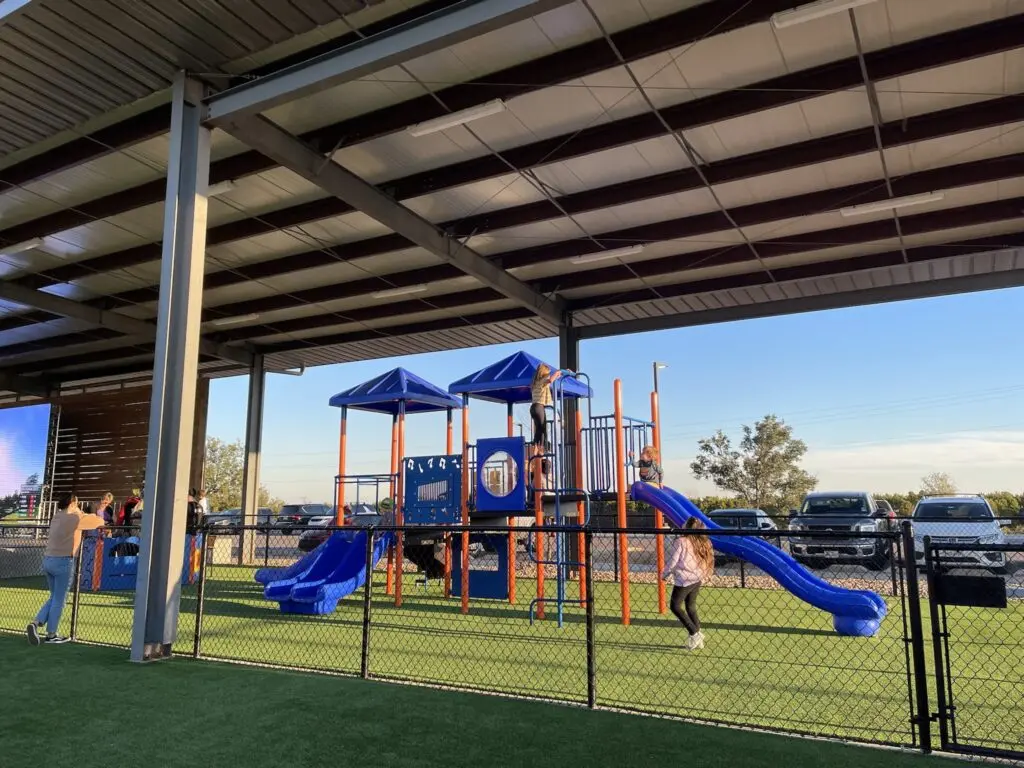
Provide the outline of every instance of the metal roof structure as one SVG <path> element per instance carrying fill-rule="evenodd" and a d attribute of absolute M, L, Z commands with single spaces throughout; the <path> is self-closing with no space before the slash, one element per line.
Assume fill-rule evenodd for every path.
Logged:
<path fill-rule="evenodd" d="M 438 387 L 403 368 L 399 367 L 333 396 L 328 400 L 331 407 L 346 407 L 360 410 L 398 415 L 400 404 L 404 404 L 406 413 L 434 412 L 462 408 L 462 401 Z"/>
<path fill-rule="evenodd" d="M 448 386 L 448 391 L 453 395 L 462 394 L 493 402 L 511 404 L 526 403 L 531 401 L 531 383 L 538 367 L 542 361 L 527 353 L 520 351 L 457 381 Z M 561 386 L 563 396 L 570 398 L 591 397 L 591 388 L 576 378 L 566 378 Z M 553 370 L 558 367 L 549 365 Z"/>
<path fill-rule="evenodd" d="M 245 372 L 256 353 L 274 370 L 550 337 L 569 323 L 585 338 L 1024 284 L 1024 0 L 878 0 L 797 23 L 778 17 L 800 0 L 172 0 L 156 5 L 117 0 L 5 0 L 0 15 L 0 404 L 82 385 L 123 386 L 148 379 L 153 369 L 173 76 L 182 68 L 206 85 L 213 131 L 200 368 L 209 377 Z"/>

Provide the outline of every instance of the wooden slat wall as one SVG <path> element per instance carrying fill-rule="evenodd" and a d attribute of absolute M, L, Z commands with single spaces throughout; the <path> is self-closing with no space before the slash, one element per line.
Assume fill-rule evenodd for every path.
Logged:
<path fill-rule="evenodd" d="M 51 480 L 52 498 L 57 498 L 66 493 L 75 492 L 82 500 L 97 500 L 108 490 L 121 500 L 141 486 L 145 470 L 151 390 L 146 386 L 110 392 L 65 397 L 56 406 L 60 408 L 59 422 Z"/>
<path fill-rule="evenodd" d="M 53 404 L 54 411 L 59 408 L 55 443 L 51 432 L 47 469 L 52 471 L 48 482 L 51 488 L 50 498 L 58 499 L 65 493 L 75 493 L 83 500 L 96 501 L 109 490 L 119 502 L 143 484 L 147 452 L 151 389 L 147 386 L 126 388 L 116 391 L 65 396 Z M 199 487 L 202 483 L 202 466 L 204 461 L 209 390 L 209 379 L 201 378 L 197 384 L 195 432 L 190 486 Z"/>

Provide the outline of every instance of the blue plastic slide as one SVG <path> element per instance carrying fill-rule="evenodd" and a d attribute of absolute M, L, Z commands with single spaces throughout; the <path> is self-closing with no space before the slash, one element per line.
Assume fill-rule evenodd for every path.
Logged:
<path fill-rule="evenodd" d="M 325 614 L 334 612 L 339 601 L 365 584 L 366 564 L 366 543 L 367 530 L 335 532 L 322 546 L 323 552 L 310 569 L 301 576 L 269 583 L 264 592 L 266 598 L 279 602 L 281 612 L 297 614 Z M 373 549 L 373 567 L 377 564 L 391 542 L 391 533 L 376 536 Z"/>
<path fill-rule="evenodd" d="M 837 587 L 820 578 L 798 563 L 787 553 L 759 538 L 751 536 L 714 536 L 710 536 L 714 548 L 724 554 L 740 558 L 756 566 L 775 579 L 786 589 L 802 600 L 833 615 L 833 626 L 838 634 L 852 636 L 874 636 L 889 607 L 878 594 L 865 590 L 851 590 Z M 683 495 L 669 488 L 662 489 L 639 481 L 632 487 L 632 499 L 660 509 L 672 525 L 682 528 L 689 517 L 696 517 L 710 530 L 722 529 L 707 517 Z"/>
<path fill-rule="evenodd" d="M 256 582 L 266 585 L 274 581 L 293 579 L 300 576 L 309 570 L 321 555 L 327 540 L 325 540 L 313 550 L 287 567 L 265 567 L 257 570 L 254 577 Z"/>

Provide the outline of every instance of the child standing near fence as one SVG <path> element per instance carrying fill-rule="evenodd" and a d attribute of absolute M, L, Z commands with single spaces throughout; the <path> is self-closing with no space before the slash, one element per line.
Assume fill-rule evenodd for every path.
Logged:
<path fill-rule="evenodd" d="M 703 648 L 705 639 L 697 610 L 697 599 L 702 584 L 709 580 L 714 570 L 714 555 L 712 545 L 708 536 L 701 534 L 677 535 L 674 542 L 670 558 L 662 577 L 666 580 L 671 580 L 673 585 L 670 603 L 671 610 L 687 630 L 688 638 L 685 650 L 697 650 Z M 706 527 L 696 518 L 690 517 L 684 526 L 688 530 L 702 530 Z"/>

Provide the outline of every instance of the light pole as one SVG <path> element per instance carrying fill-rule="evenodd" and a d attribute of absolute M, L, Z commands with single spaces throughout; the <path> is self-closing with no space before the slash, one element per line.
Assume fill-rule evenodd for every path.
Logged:
<path fill-rule="evenodd" d="M 653 378 L 654 392 L 658 393 L 659 389 L 658 384 L 658 373 L 660 369 L 664 369 L 668 367 L 668 365 L 664 363 L 659 362 L 655 362 L 652 364 L 653 370 Z"/>

